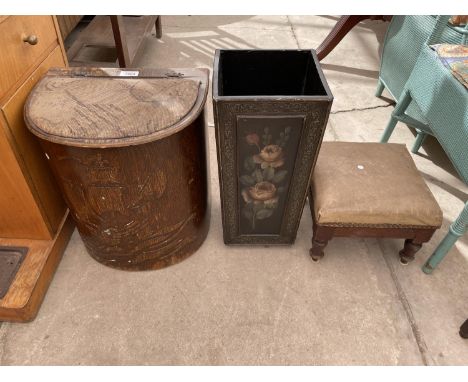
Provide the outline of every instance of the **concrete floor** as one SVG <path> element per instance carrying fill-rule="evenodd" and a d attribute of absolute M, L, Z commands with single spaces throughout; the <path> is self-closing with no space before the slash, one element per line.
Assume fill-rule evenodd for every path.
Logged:
<path fill-rule="evenodd" d="M 413 263 L 406 267 L 399 265 L 397 254 L 403 240 L 334 239 L 327 248 L 326 257 L 319 263 L 312 263 L 308 254 L 311 232 L 311 218 L 306 205 L 295 244 L 290 247 L 237 248 L 224 246 L 222 239 L 219 192 L 211 102 L 207 102 L 211 177 L 211 226 L 208 237 L 198 252 L 180 264 L 158 271 L 131 273 L 110 269 L 94 261 L 87 253 L 77 232 L 73 236 L 36 320 L 27 324 L 3 323 L 0 328 L 0 365 L 116 365 L 125 364 L 184 365 L 267 364 L 291 365 L 468 365 L 468 342 L 458 336 L 459 325 L 468 317 L 468 236 L 462 237 L 431 277 L 423 274 L 420 267 L 441 239 L 467 199 L 468 189 L 458 178 L 437 143 L 429 138 L 419 155 L 412 156 L 444 212 L 444 225 L 423 248 Z M 316 48 L 336 22 L 337 17 L 289 16 L 259 17 L 237 16 L 209 17 L 167 17 L 163 18 L 163 39 L 149 38 L 140 65 L 150 67 L 211 67 L 214 48 Z M 386 27 L 385 23 L 368 21 L 355 28 L 322 63 L 335 98 L 325 140 L 378 141 L 393 108 L 387 101 L 373 97 L 379 68 L 379 55 Z M 411 145 L 415 136 L 405 125 L 398 125 L 391 141 Z"/>

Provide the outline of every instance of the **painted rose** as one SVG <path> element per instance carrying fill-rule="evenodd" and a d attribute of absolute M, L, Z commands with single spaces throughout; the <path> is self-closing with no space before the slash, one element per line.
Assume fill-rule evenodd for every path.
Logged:
<path fill-rule="evenodd" d="M 249 195 L 252 199 L 260 201 L 264 201 L 269 200 L 275 197 L 276 193 L 276 186 L 273 184 L 267 181 L 263 181 L 256 184 L 248 189 Z"/>
<path fill-rule="evenodd" d="M 258 135 L 254 133 L 251 133 L 246 136 L 246 142 L 250 145 L 255 145 L 258 147 L 259 147 L 259 143 L 260 139 Z"/>
<path fill-rule="evenodd" d="M 260 164 L 262 169 L 269 167 L 276 168 L 282 166 L 284 163 L 284 155 L 281 147 L 277 145 L 267 145 L 261 150 L 259 154 L 253 156 L 254 162 Z"/>
<path fill-rule="evenodd" d="M 259 204 L 263 203 L 266 208 L 271 208 L 271 209 L 275 208 L 277 204 L 279 199 L 278 195 L 275 196 L 270 199 L 264 201 L 258 200 L 253 199 L 250 194 L 249 189 L 245 188 L 241 192 L 243 199 L 247 204 L 251 203 L 255 204 Z"/>

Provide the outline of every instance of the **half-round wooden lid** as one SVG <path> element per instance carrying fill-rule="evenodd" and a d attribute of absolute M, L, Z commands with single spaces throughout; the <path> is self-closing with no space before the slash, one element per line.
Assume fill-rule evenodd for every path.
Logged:
<path fill-rule="evenodd" d="M 30 131 L 42 139 L 65 145 L 85 147 L 111 147 L 141 144 L 166 137 L 179 131 L 194 121 L 203 109 L 206 98 L 208 85 L 208 71 L 203 69 L 167 70 L 143 69 L 110 69 L 70 68 L 68 69 L 52 69 L 40 80 L 31 93 L 25 106 L 25 121 Z"/>

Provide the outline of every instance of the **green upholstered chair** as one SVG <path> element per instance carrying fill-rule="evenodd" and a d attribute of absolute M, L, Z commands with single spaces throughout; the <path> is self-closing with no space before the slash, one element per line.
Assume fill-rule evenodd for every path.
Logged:
<path fill-rule="evenodd" d="M 375 95 L 380 97 L 385 87 L 395 100 L 399 99 L 418 57 L 422 47 L 432 44 L 439 43 L 465 44 L 468 36 L 468 27 L 455 27 L 448 24 L 449 16 L 415 15 L 411 16 L 394 16 L 388 28 L 383 46 L 377 91 Z M 398 118 L 389 122 L 396 124 L 398 120 L 415 128 L 417 132 L 416 140 L 411 151 L 415 153 L 419 150 L 427 134 L 431 134 L 427 121 L 416 103 L 412 102 Z M 387 141 L 390 136 L 384 136 L 381 141 Z M 387 132 L 391 134 L 393 128 L 388 128 Z"/>
<path fill-rule="evenodd" d="M 463 181 L 468 184 L 468 91 L 451 73 L 442 63 L 435 52 L 427 44 L 439 42 L 447 28 L 445 17 L 437 17 L 431 36 L 421 47 L 415 64 L 402 90 L 381 141 L 387 142 L 398 121 L 414 124 L 408 115 L 411 105 L 422 117 L 418 125 L 424 133 L 429 133 L 435 136 L 450 159 Z M 423 272 L 430 273 L 443 258 L 459 237 L 466 233 L 468 222 L 468 201 L 459 216 L 451 225 L 449 231 L 436 250 L 423 267 Z"/>

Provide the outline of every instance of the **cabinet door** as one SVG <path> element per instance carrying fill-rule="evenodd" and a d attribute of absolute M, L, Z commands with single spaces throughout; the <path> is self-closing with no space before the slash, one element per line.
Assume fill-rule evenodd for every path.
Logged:
<path fill-rule="evenodd" d="M 6 129 L 2 120 L 0 120 L 0 224 L 0 237 L 15 238 L 50 239 L 51 235 L 42 217 L 42 215 L 20 167 L 6 135 Z"/>
<path fill-rule="evenodd" d="M 0 180 L 1 184 L 0 199 L 0 211 L 4 211 L 5 207 L 13 210 L 9 213 L 0 215 L 0 236 L 7 237 L 20 237 L 49 239 L 56 233 L 65 212 L 66 208 L 50 170 L 45 156 L 39 144 L 38 139 L 31 134 L 26 128 L 23 117 L 23 108 L 27 97 L 33 87 L 43 74 L 51 67 L 61 67 L 65 65 L 60 47 L 58 45 L 54 50 L 5 104 L 1 109 L 3 114 L 3 134 L 9 145 L 7 150 L 16 157 L 21 174 L 16 174 L 16 166 L 11 168 L 10 178 L 13 174 L 15 179 L 21 177 L 25 179 L 29 189 L 28 191 L 18 189 L 23 182 L 7 184 Z M 30 204 L 30 195 L 33 195 L 33 205 L 26 209 L 20 208 L 16 210 L 15 203 L 10 203 L 13 197 L 23 199 L 19 206 Z M 3 156 L 11 154 L 2 150 L 0 156 L 4 173 L 10 169 L 3 160 Z M 16 219 L 4 221 L 7 215 L 17 215 Z M 26 215 L 22 216 L 23 211 Z"/>

